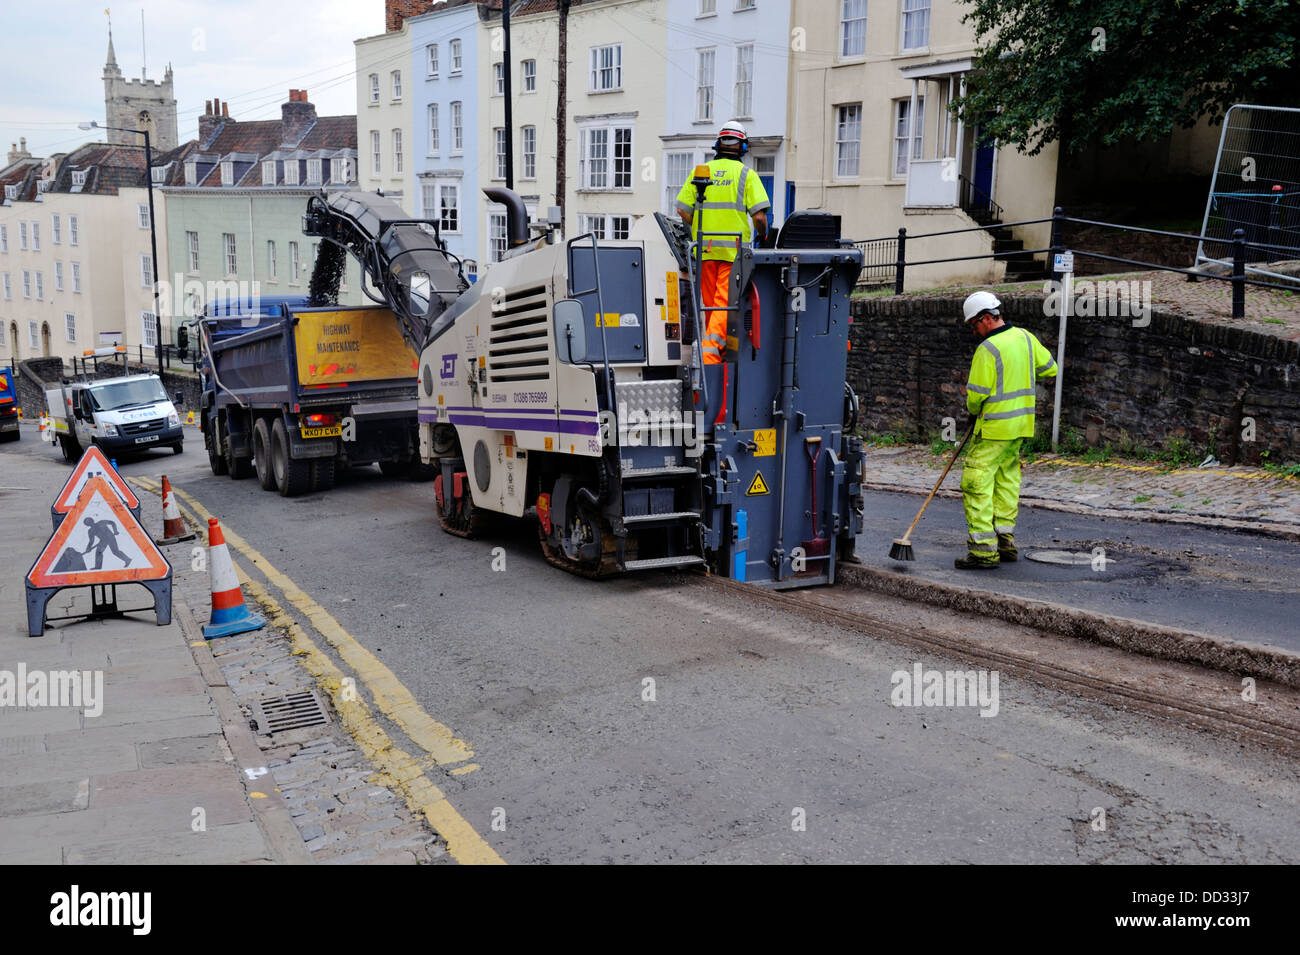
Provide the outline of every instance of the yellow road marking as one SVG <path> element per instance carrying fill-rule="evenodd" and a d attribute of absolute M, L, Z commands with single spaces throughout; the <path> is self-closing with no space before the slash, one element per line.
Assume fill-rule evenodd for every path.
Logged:
<path fill-rule="evenodd" d="M 1264 472 L 1239 472 L 1220 469 L 1194 469 L 1166 470 L 1158 466 L 1150 465 L 1135 465 L 1106 462 L 1088 462 L 1059 459 L 1047 459 L 1034 462 L 1042 466 L 1086 467 L 1105 468 L 1135 472 L 1157 472 L 1163 475 L 1174 476 L 1199 475 L 1214 475 L 1243 480 L 1300 480 L 1297 476 Z"/>
<path fill-rule="evenodd" d="M 442 791 L 425 776 L 418 760 L 395 745 L 371 714 L 369 705 L 354 691 L 344 696 L 344 674 L 258 581 L 248 576 L 237 563 L 234 568 L 243 585 L 264 608 L 271 623 L 288 631 L 294 654 L 322 688 L 328 692 L 345 729 L 354 738 L 368 759 L 381 770 L 375 782 L 401 793 L 409 808 L 425 817 L 431 827 L 447 841 L 449 855 L 460 864 L 506 864 L 496 852 L 453 807 Z M 270 581 L 274 579 L 268 569 L 294 589 L 298 589 L 229 529 L 222 527 L 228 542 L 260 566 Z M 191 520 L 197 513 L 205 524 L 209 513 L 187 493 L 174 489 L 194 510 Z M 138 485 L 157 494 L 158 485 L 146 479 L 131 478 Z M 461 775 L 480 767 L 469 763 L 450 772 Z M 441 726 L 425 715 L 427 721 Z"/>
<path fill-rule="evenodd" d="M 387 667 L 352 637 L 329 612 L 307 594 L 234 531 L 223 525 L 225 541 L 246 556 L 310 621 L 313 627 L 324 636 L 373 695 L 376 706 L 441 765 L 454 765 L 472 758 L 474 754 L 469 744 L 455 736 L 451 729 L 425 713 L 413 696 Z M 205 524 L 212 515 L 190 495 L 173 487 L 174 493 L 188 504 Z"/>
<path fill-rule="evenodd" d="M 450 771 L 451 775 L 464 775 L 477 770 L 482 767 L 475 763 L 471 763 L 457 768 Z"/>

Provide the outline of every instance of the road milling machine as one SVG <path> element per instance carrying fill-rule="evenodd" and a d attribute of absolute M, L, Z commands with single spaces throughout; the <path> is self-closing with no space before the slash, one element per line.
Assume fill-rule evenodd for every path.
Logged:
<path fill-rule="evenodd" d="M 432 317 L 420 351 L 417 388 L 420 459 L 435 469 L 434 492 L 439 521 L 448 533 L 472 538 L 493 515 L 535 516 L 542 549 L 550 563 L 591 578 L 646 569 L 692 567 L 771 589 L 833 583 L 837 560 L 851 559 L 862 521 L 863 454 L 856 434 L 857 400 L 845 382 L 852 291 L 862 266 L 862 252 L 840 238 L 838 217 L 812 212 L 793 212 L 769 249 L 744 247 L 732 271 L 725 361 L 704 365 L 695 244 L 685 223 L 659 215 L 641 218 L 626 240 L 604 241 L 589 233 L 560 241 L 548 225 L 530 227 L 522 200 L 509 189 L 484 190 L 507 210 L 507 252 L 473 286 Z"/>

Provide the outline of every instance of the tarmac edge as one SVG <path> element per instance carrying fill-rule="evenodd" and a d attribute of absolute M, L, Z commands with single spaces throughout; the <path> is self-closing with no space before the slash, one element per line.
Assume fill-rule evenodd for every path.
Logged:
<path fill-rule="evenodd" d="M 960 612 L 980 615 L 1113 647 L 1162 660 L 1194 664 L 1229 673 L 1268 680 L 1300 690 L 1300 654 L 1248 642 L 1087 611 L 1063 605 L 920 579 L 906 574 L 849 563 L 839 563 L 836 572 L 837 583 Z"/>

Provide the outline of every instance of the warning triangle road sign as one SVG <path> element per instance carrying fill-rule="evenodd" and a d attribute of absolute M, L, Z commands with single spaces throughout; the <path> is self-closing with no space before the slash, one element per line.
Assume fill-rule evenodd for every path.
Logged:
<path fill-rule="evenodd" d="M 761 472 L 756 472 L 746 492 L 746 496 L 765 495 L 770 493 L 769 488 L 765 481 Z"/>
<path fill-rule="evenodd" d="M 72 508 L 91 477 L 98 477 L 104 479 L 110 487 L 127 506 L 138 513 L 140 502 L 99 448 L 92 446 L 87 449 L 52 506 L 55 513 L 65 514 Z"/>
<path fill-rule="evenodd" d="M 85 481 L 82 492 L 35 562 L 27 576 L 28 586 L 42 589 L 151 581 L 171 577 L 171 567 L 106 478 L 94 474 Z"/>

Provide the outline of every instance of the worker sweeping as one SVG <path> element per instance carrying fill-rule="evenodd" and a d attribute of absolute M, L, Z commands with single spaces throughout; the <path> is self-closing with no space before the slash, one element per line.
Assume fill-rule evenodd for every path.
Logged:
<path fill-rule="evenodd" d="M 1057 375 L 1057 366 L 1049 351 L 1027 330 L 1009 325 L 1000 316 L 1000 301 L 989 291 L 972 293 L 963 303 L 964 323 L 981 340 L 973 357 L 967 385 L 967 405 L 975 435 L 966 456 L 961 482 L 968 533 L 968 554 L 954 562 L 957 569 L 978 570 L 997 568 L 1002 561 L 1017 561 L 1018 551 L 1014 537 L 1021 484 L 1020 451 L 1024 439 L 1034 436 L 1036 383 Z"/>

